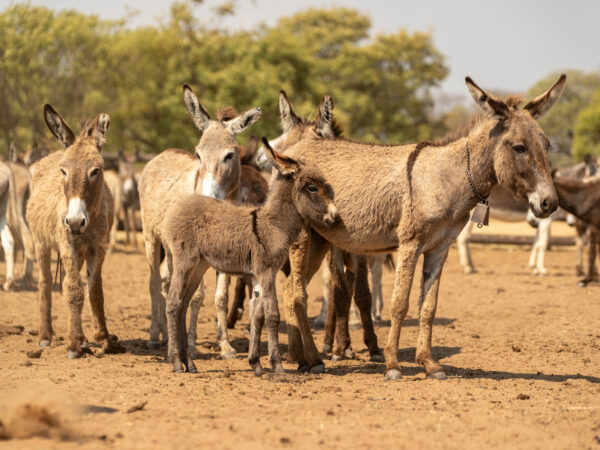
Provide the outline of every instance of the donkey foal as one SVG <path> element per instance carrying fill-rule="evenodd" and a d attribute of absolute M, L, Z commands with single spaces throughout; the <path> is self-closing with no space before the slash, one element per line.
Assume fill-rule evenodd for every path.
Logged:
<path fill-rule="evenodd" d="M 276 293 L 276 275 L 286 261 L 290 244 L 294 241 L 306 222 L 320 227 L 331 228 L 337 220 L 337 211 L 333 203 L 333 192 L 318 168 L 284 156 L 272 150 L 263 138 L 270 162 L 275 169 L 268 197 L 263 207 L 257 208 L 229 203 L 195 194 L 184 197 L 170 208 L 165 219 L 164 241 L 171 279 L 167 302 L 168 356 L 176 372 L 183 372 L 182 360 L 189 372 L 197 372 L 187 342 L 185 320 L 188 304 L 205 272 L 211 266 L 222 273 L 254 275 L 254 297 L 251 301 L 251 330 L 249 362 L 258 377 L 264 373 L 259 360 L 260 333 L 266 316 L 269 339 L 269 358 L 275 372 L 283 372 L 278 345 L 279 314 Z"/>

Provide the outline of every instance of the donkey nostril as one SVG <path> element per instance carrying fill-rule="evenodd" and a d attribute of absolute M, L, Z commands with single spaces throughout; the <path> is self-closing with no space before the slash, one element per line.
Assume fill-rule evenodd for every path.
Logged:
<path fill-rule="evenodd" d="M 547 209 L 549 205 L 548 199 L 544 199 L 542 202 L 542 207 L 545 209 Z"/>
<path fill-rule="evenodd" d="M 86 221 L 85 218 L 81 220 L 80 226 L 83 227 L 86 225 Z"/>

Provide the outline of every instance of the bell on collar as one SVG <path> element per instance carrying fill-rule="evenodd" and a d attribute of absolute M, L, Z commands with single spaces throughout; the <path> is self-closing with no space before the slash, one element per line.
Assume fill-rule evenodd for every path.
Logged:
<path fill-rule="evenodd" d="M 483 226 L 488 226 L 489 222 L 489 209 L 490 211 L 489 205 L 479 202 L 476 206 L 471 217 L 471 221 L 477 223 L 477 227 L 480 228 Z"/>

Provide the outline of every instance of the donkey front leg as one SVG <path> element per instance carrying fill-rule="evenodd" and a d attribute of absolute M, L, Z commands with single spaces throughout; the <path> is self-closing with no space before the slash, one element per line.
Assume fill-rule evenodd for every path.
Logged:
<path fill-rule="evenodd" d="M 215 301 L 217 317 L 217 341 L 220 346 L 222 359 L 231 359 L 236 357 L 236 350 L 230 345 L 227 328 L 227 317 L 228 293 L 230 278 L 228 274 L 217 272 L 217 284 L 215 296 Z M 195 319 L 197 321 L 197 315 Z"/>
<path fill-rule="evenodd" d="M 62 263 L 65 270 L 65 284 L 63 287 L 63 297 L 66 298 L 69 310 L 69 332 L 70 342 L 67 351 L 67 358 L 73 359 L 81 357 L 83 353 L 82 348 L 87 341 L 84 335 L 82 327 L 82 312 L 84 300 L 84 288 L 79 273 L 82 264 L 81 260 L 83 255 L 64 246 L 60 251 Z"/>
<path fill-rule="evenodd" d="M 39 288 L 40 310 L 39 347 L 45 347 L 50 346 L 53 334 L 51 319 L 51 292 L 53 283 L 51 265 L 51 249 L 38 244 L 36 247 L 36 252 L 39 269 Z"/>
<path fill-rule="evenodd" d="M 200 280 L 197 288 L 193 295 L 191 300 L 190 317 L 190 321 L 188 335 L 188 347 L 192 358 L 196 358 L 199 354 L 195 346 L 197 338 L 197 328 L 198 316 L 200 308 L 203 305 L 205 296 L 203 280 Z"/>
<path fill-rule="evenodd" d="M 94 337 L 96 342 L 102 342 L 103 346 L 103 352 L 106 354 L 112 354 L 125 353 L 126 349 L 122 345 L 118 343 L 114 337 L 109 334 L 106 323 L 104 307 L 104 301 L 101 271 L 106 252 L 103 246 L 99 246 L 98 248 L 90 250 L 87 255 L 86 264 L 88 296 L 92 310 L 96 333 Z"/>
<path fill-rule="evenodd" d="M 355 302 L 360 312 L 363 329 L 363 336 L 364 342 L 369 351 L 371 361 L 381 362 L 385 361 L 378 346 L 378 341 L 374 329 L 371 313 L 372 299 L 368 281 L 368 262 L 366 256 L 356 255 L 354 258 L 356 262 L 356 268 L 354 294 Z"/>
<path fill-rule="evenodd" d="M 378 255 L 374 256 L 368 257 L 369 270 L 371 275 L 371 286 L 372 306 L 371 310 L 372 314 L 372 319 L 375 321 L 382 321 L 381 315 L 383 308 L 382 278 L 383 272 L 383 264 L 387 255 Z"/>
<path fill-rule="evenodd" d="M 163 337 L 167 337 L 165 331 L 161 326 L 161 317 L 164 313 L 165 309 L 160 307 L 164 304 L 164 298 L 162 292 L 161 263 L 160 260 L 161 244 L 159 240 L 149 235 L 144 236 L 147 260 L 150 268 L 150 275 L 149 286 L 151 301 L 151 321 L 147 346 L 150 349 L 157 349 L 161 346 L 160 336 L 161 330 L 163 333 Z"/>
<path fill-rule="evenodd" d="M 386 363 L 386 367 L 385 380 L 399 380 L 402 376 L 400 366 L 398 362 L 398 347 L 402 323 L 408 311 L 410 290 L 411 290 L 415 268 L 418 257 L 417 245 L 413 243 L 408 243 L 398 248 L 394 288 L 393 290 L 391 306 L 391 327 L 384 352 Z"/>
<path fill-rule="evenodd" d="M 260 376 L 264 374 L 264 370 L 260 362 L 260 338 L 264 321 L 264 297 L 261 292 L 257 282 L 253 279 L 253 292 L 250 301 L 250 319 L 251 323 L 250 340 L 248 355 L 249 363 L 254 371 L 256 376 Z"/>
<path fill-rule="evenodd" d="M 445 243 L 435 249 L 425 253 L 424 258 L 421 285 L 421 292 L 419 302 L 419 331 L 416 352 L 416 362 L 424 366 L 428 377 L 442 380 L 447 378 L 441 366 L 436 362 L 432 356 L 431 342 L 432 334 L 432 326 L 436 310 L 439 286 L 442 269 L 447 256 L 450 243 Z"/>
<path fill-rule="evenodd" d="M 457 246 L 459 251 L 459 255 L 460 263 L 465 273 L 468 274 L 476 273 L 477 272 L 473 264 L 469 247 L 469 242 L 471 235 L 474 222 L 468 221 L 458 236 L 456 240 Z"/>
<path fill-rule="evenodd" d="M 263 305 L 266 310 L 266 322 L 268 333 L 268 338 L 269 360 L 275 373 L 285 373 L 281 361 L 278 338 L 280 317 L 276 294 L 276 272 L 262 275 L 259 280 L 260 286 L 260 291 L 264 299 Z"/>
<path fill-rule="evenodd" d="M 7 291 L 11 290 L 13 286 L 15 277 L 14 272 L 14 263 L 15 259 L 14 254 L 14 240 L 12 232 L 6 222 L 5 217 L 0 220 L 0 227 L 1 231 L 0 234 L 2 245 L 4 251 L 6 264 L 6 279 L 3 285 L 3 289 Z"/>

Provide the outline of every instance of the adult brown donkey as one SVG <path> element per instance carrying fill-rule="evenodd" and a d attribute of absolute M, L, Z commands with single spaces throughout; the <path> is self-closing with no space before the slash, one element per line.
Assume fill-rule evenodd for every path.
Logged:
<path fill-rule="evenodd" d="M 165 302 L 161 289 L 168 291 L 170 276 L 166 264 L 162 265 L 165 271 L 161 277 L 161 249 L 163 242 L 165 210 L 184 195 L 195 193 L 223 200 L 238 200 L 240 191 L 241 167 L 236 136 L 262 117 L 261 108 L 253 108 L 230 120 L 212 120 L 189 86 L 185 85 L 183 90 L 186 109 L 202 136 L 195 150 L 195 155 L 179 149 L 168 149 L 151 160 L 144 168 L 139 183 L 139 190 L 146 255 L 150 268 L 150 292 L 152 304 L 152 315 L 148 347 L 155 348 L 160 345 L 159 334 L 167 338 Z M 218 330 L 217 334 L 223 359 L 235 357 L 236 352 L 229 342 L 226 322 L 229 275 L 218 273 L 215 298 Z M 191 301 L 189 344 L 191 351 L 195 353 L 196 326 L 198 311 L 204 297 L 203 286 L 201 282 Z"/>
<path fill-rule="evenodd" d="M 563 74 L 551 89 L 519 109 L 519 99 L 515 96 L 502 101 L 486 93 L 467 77 L 466 83 L 472 97 L 485 113 L 462 132 L 443 142 L 405 145 L 383 145 L 359 143 L 346 140 L 305 140 L 290 148 L 285 155 L 317 163 L 332 186 L 341 221 L 332 229 L 316 229 L 327 241 L 311 242 L 310 233 L 304 230 L 290 249 L 291 273 L 286 282 L 285 298 L 290 355 L 302 366 L 316 367 L 322 365 L 310 331 L 306 313 L 306 285 L 317 269 L 330 244 L 347 251 L 360 254 L 398 252 L 391 309 L 391 328 L 384 354 L 386 361 L 386 380 L 398 379 L 402 377 L 397 355 L 401 326 L 408 310 L 409 295 L 418 257 L 424 255 L 420 301 L 420 324 L 415 361 L 425 366 L 427 375 L 440 379 L 446 378 L 443 369 L 432 357 L 431 346 L 432 324 L 436 308 L 440 276 L 449 248 L 469 218 L 469 211 L 499 183 L 518 196 L 527 196 L 532 211 L 539 217 L 547 217 L 557 208 L 558 200 L 552 181 L 547 158 L 548 140 L 535 120 L 547 112 L 559 97 L 567 79 Z"/>
<path fill-rule="evenodd" d="M 40 270 L 39 284 L 41 319 L 39 334 L 39 343 L 41 347 L 49 346 L 52 340 L 51 305 L 52 276 L 50 255 L 52 249 L 59 252 L 66 275 L 64 288 L 70 313 L 69 328 L 70 343 L 67 348 L 67 358 L 79 358 L 88 344 L 83 331 L 81 317 L 84 300 L 84 286 L 80 277 L 81 266 L 86 262 L 87 288 L 96 330 L 95 340 L 103 343 L 103 353 L 117 353 L 126 351 L 108 332 L 105 319 L 101 271 L 113 218 L 113 199 L 103 177 L 103 159 L 100 153 L 110 121 L 108 114 L 100 114 L 76 137 L 60 115 L 49 105 L 44 105 L 45 120 L 51 132 L 65 146 L 65 150 L 55 152 L 39 161 L 35 166 L 32 179 L 31 195 L 27 208 L 27 219 L 34 237 L 36 254 Z"/>

